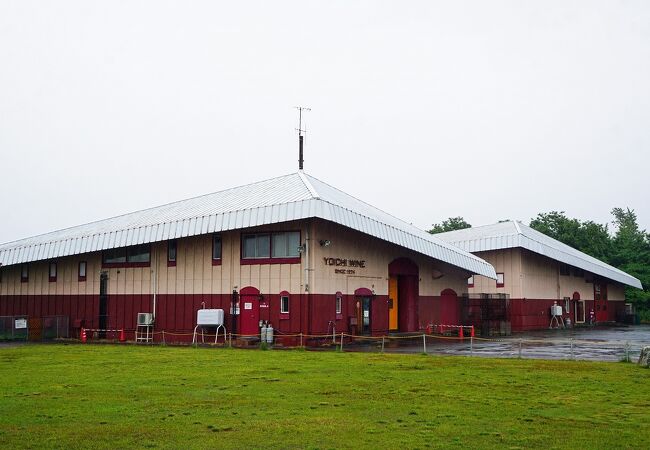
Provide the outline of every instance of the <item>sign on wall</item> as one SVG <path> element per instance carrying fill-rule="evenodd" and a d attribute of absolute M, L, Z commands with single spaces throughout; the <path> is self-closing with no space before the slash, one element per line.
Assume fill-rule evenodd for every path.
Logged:
<path fill-rule="evenodd" d="M 356 270 L 351 268 L 366 268 L 366 260 L 342 258 L 326 257 L 323 258 L 325 266 L 331 266 L 335 267 L 334 272 L 336 274 L 355 274 Z"/>

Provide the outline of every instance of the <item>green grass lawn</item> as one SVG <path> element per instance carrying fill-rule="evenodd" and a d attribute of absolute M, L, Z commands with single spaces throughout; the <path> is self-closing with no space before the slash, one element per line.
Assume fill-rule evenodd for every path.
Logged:
<path fill-rule="evenodd" d="M 81 447 L 104 448 L 374 448 L 481 447 L 648 448 L 650 437 L 650 371 L 632 364 L 471 358 L 412 355 L 290 351 L 273 351 L 100 345 L 29 345 L 0 349 L 0 446 L 7 448 Z"/>

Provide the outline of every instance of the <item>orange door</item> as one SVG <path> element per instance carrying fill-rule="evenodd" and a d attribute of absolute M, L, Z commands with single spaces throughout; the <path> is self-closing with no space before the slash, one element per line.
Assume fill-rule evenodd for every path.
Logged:
<path fill-rule="evenodd" d="M 398 280 L 396 276 L 390 276 L 389 281 L 389 331 L 397 331 L 399 327 L 398 323 L 398 308 L 399 304 L 398 293 Z"/>

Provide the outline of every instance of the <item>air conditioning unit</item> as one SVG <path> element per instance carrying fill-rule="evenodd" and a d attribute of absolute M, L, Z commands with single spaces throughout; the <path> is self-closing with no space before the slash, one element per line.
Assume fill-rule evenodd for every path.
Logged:
<path fill-rule="evenodd" d="M 138 313 L 137 320 L 137 325 L 140 326 L 149 326 L 153 325 L 153 314 L 151 313 Z"/>

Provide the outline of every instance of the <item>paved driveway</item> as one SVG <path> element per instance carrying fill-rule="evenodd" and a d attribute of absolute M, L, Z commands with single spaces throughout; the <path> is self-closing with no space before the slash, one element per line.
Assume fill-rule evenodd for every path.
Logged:
<path fill-rule="evenodd" d="M 472 344 L 469 338 L 465 338 L 462 342 L 455 339 L 430 337 L 426 337 L 426 352 L 434 354 L 467 355 L 493 357 L 516 357 L 546 359 L 564 359 L 618 361 L 625 359 L 627 354 L 632 361 L 636 363 L 642 346 L 650 346 L 650 325 L 640 325 L 638 326 L 610 326 L 579 328 L 564 330 L 548 330 L 520 333 L 511 336 L 484 340 L 476 337 Z M 422 337 L 401 341 L 386 341 L 385 352 L 408 353 L 420 353 L 425 350 Z M 349 346 L 346 350 L 377 350 L 380 346 L 380 342 L 370 344 Z"/>

